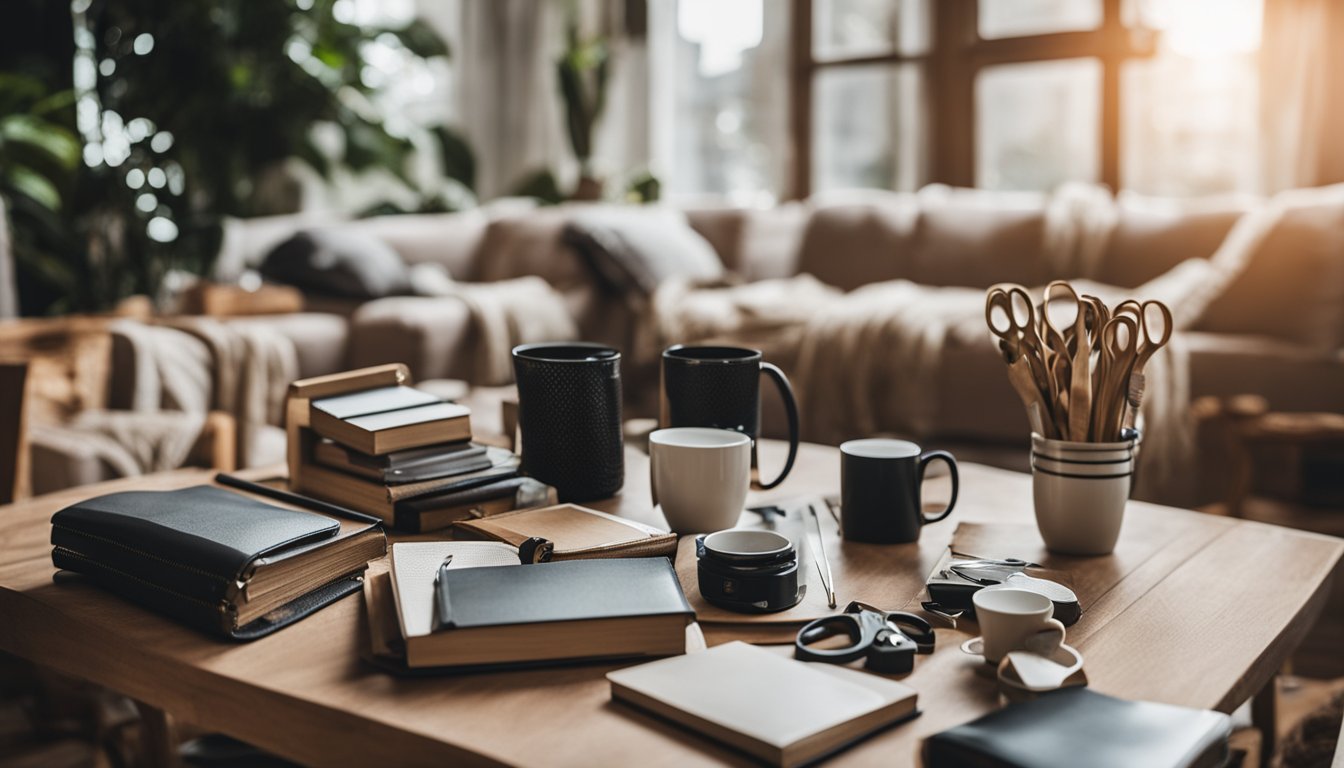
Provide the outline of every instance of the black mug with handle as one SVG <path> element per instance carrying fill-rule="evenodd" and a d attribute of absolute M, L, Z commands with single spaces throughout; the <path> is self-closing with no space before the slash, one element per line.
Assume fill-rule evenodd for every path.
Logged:
<path fill-rule="evenodd" d="M 692 346 L 676 345 L 666 349 L 662 355 L 663 427 L 706 427 L 735 430 L 752 437 L 752 487 L 759 490 L 775 488 L 787 477 L 795 461 L 799 442 L 799 423 L 797 405 L 787 377 L 777 366 L 764 361 L 759 350 L 726 346 Z M 790 446 L 784 468 L 772 482 L 760 482 L 755 445 L 760 433 L 760 378 L 763 373 L 774 382 L 782 397 L 788 422 Z"/>
<path fill-rule="evenodd" d="M 841 526 L 844 538 L 851 541 L 884 544 L 916 542 L 923 526 L 946 518 L 955 506 L 959 488 L 959 481 L 956 460 L 949 452 L 939 450 L 923 452 L 919 446 L 911 442 L 893 439 L 860 439 L 841 444 Z M 945 461 L 950 471 L 953 492 L 946 508 L 931 518 L 922 512 L 921 488 L 928 465 L 935 460 Z"/>

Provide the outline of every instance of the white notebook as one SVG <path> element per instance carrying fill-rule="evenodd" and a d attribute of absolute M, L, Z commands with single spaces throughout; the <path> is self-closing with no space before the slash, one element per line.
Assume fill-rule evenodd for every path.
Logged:
<path fill-rule="evenodd" d="M 669 658 L 608 673 L 613 698 L 642 708 L 780 766 L 794 766 L 817 759 L 915 712 L 918 694 L 910 687 L 883 677 L 834 665 L 798 661 L 740 642 L 733 642 L 699 653 Z"/>
<path fill-rule="evenodd" d="M 508 565 L 520 564 L 517 548 L 501 542 L 402 542 L 391 545 L 390 567 L 394 599 L 403 639 L 429 634 L 433 631 L 435 582 L 440 565 L 450 553 L 453 557 L 450 568 Z"/>

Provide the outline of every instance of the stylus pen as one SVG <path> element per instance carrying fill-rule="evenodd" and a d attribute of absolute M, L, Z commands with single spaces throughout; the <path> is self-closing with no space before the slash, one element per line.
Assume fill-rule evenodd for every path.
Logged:
<path fill-rule="evenodd" d="M 817 566 L 823 582 L 823 586 L 827 594 L 829 608 L 837 608 L 837 599 L 834 587 L 834 581 L 830 566 L 823 542 L 823 534 L 815 503 L 811 503 L 809 507 L 817 532 L 817 545 L 818 551 Z"/>
<path fill-rule="evenodd" d="M 256 494 L 267 496 L 285 502 L 335 516 L 367 523 L 380 523 L 384 522 L 379 518 L 306 496 L 247 480 L 231 474 L 221 472 L 216 474 L 214 478 L 218 483 Z"/>

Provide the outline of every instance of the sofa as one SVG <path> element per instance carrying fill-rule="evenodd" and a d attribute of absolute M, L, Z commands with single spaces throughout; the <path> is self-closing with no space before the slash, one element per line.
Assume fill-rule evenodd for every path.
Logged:
<path fill-rule="evenodd" d="M 715 254 L 729 280 L 749 284 L 807 273 L 842 292 L 890 280 L 981 289 L 1005 280 L 1035 286 L 1057 278 L 1085 278 L 1122 288 L 1137 287 L 1186 261 L 1213 257 L 1238 222 L 1278 200 L 1235 197 L 1180 201 L 1089 191 L 1091 198 L 1103 195 L 1104 221 L 1059 228 L 1060 213 L 1074 203 L 1055 195 L 932 188 L 915 194 L 852 191 L 769 208 L 689 207 L 671 213 Z M 1283 213 L 1231 282 L 1180 336 L 1187 353 L 1190 398 L 1258 393 L 1277 411 L 1344 411 L 1344 189 L 1329 188 L 1292 194 L 1279 203 Z M 649 341 L 648 297 L 612 287 L 571 236 L 575 219 L 614 206 L 595 204 L 539 208 L 511 202 L 502 207 L 450 214 L 412 215 L 349 221 L 307 215 L 229 222 L 215 277 L 229 282 L 262 264 L 277 245 L 301 230 L 316 228 L 371 237 L 390 246 L 409 265 L 434 265 L 454 280 L 471 285 L 539 275 L 557 292 L 573 316 L 579 337 L 631 350 Z M 309 293 L 309 307 L 321 322 L 276 316 L 253 321 L 289 327 L 305 374 L 398 361 L 408 363 L 417 379 L 453 378 L 484 386 L 508 383 L 484 379 L 472 364 L 481 335 L 463 302 L 420 296 L 322 297 Z M 941 395 L 934 430 L 909 436 L 926 444 L 950 447 L 964 458 L 1024 470 L 1027 422 L 987 333 L 983 342 L 948 351 L 936 376 Z M 656 358 L 627 356 L 628 416 L 656 414 Z M 793 361 L 786 346 L 765 351 L 788 372 Z M 1060 259 L 1060 237 L 1066 238 L 1083 258 Z M 765 414 L 768 433 L 783 421 Z"/>

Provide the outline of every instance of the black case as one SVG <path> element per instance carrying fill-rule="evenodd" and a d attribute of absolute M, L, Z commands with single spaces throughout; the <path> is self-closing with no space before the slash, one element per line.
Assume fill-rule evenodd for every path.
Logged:
<path fill-rule="evenodd" d="M 293 554 L 313 549 L 338 536 L 339 522 L 323 515 L 278 507 L 214 486 L 197 486 L 173 491 L 132 491 L 95 497 L 59 510 L 52 518 L 52 562 L 57 568 L 80 573 L 91 581 L 127 599 L 167 615 L 203 631 L 237 640 L 249 640 L 269 634 L 360 588 L 362 569 L 344 575 L 245 625 L 237 626 L 233 603 L 246 580 L 251 565 L 261 557 Z"/>

